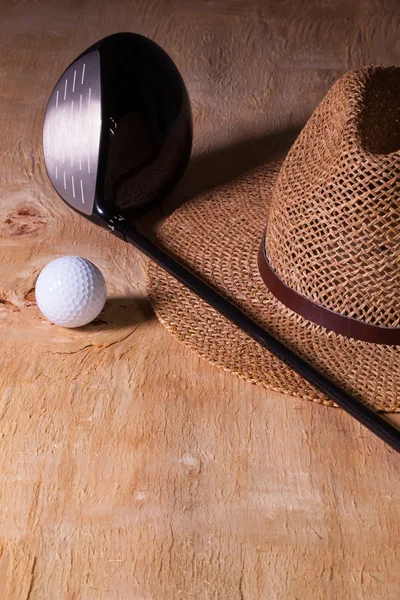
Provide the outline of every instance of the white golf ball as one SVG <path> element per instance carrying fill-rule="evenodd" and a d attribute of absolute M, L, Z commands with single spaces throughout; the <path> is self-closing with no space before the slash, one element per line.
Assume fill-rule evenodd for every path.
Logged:
<path fill-rule="evenodd" d="M 83 326 L 89 323 L 98 316 L 104 306 L 106 298 L 106 287 L 104 277 L 98 268 L 91 261 L 75 256 L 65 256 L 56 259 L 46 265 L 38 277 L 35 290 L 37 305 L 45 317 L 55 324 L 70 328 Z"/>

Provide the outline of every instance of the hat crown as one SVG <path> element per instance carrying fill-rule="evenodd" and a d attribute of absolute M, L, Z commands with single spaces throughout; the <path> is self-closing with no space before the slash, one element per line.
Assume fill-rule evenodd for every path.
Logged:
<path fill-rule="evenodd" d="M 313 302 L 342 315 L 381 327 L 399 327 L 400 321 L 400 67 L 369 67 L 347 73 L 337 81 L 314 112 L 289 152 L 281 168 L 273 193 L 265 245 L 265 251 L 272 269 L 286 285 Z"/>

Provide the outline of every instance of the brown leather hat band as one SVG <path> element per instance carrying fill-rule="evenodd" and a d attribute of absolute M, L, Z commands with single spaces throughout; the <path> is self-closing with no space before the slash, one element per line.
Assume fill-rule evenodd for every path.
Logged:
<path fill-rule="evenodd" d="M 306 319 L 338 334 L 358 340 L 377 344 L 394 345 L 400 344 L 400 328 L 388 328 L 373 325 L 342 315 L 313 302 L 286 285 L 271 268 L 265 252 L 265 241 L 266 231 L 265 229 L 260 245 L 258 255 L 258 266 L 260 274 L 265 284 L 277 299 L 293 311 Z"/>

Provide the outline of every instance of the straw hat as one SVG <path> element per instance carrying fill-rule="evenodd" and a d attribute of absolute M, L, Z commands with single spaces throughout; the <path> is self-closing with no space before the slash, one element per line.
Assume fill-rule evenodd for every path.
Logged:
<path fill-rule="evenodd" d="M 171 215 L 160 231 L 158 241 L 182 262 L 228 297 L 272 333 L 343 387 L 378 410 L 400 412 L 400 67 L 369 67 L 347 73 L 336 82 L 311 117 L 281 165 L 266 165 L 193 199 Z M 253 382 L 275 390 L 321 403 L 332 404 L 325 396 L 154 264 L 149 264 L 149 297 L 160 320 L 176 337 L 212 363 Z"/>

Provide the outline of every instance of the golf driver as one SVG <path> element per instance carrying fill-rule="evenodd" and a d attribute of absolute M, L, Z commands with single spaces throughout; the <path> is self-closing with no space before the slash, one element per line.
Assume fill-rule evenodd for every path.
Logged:
<path fill-rule="evenodd" d="M 74 209 L 137 248 L 260 344 L 290 366 L 304 378 L 400 453 L 400 431 L 361 401 L 347 393 L 274 337 L 213 288 L 186 268 L 161 248 L 137 231 L 126 216 L 140 212 L 168 196 L 180 180 L 189 162 L 192 140 L 192 124 L 189 97 L 184 83 L 173 61 L 157 44 L 142 36 L 131 33 L 117 33 L 101 40 L 82 53 L 63 73 L 49 99 L 44 122 L 44 156 L 49 177 L 60 197 Z"/>

